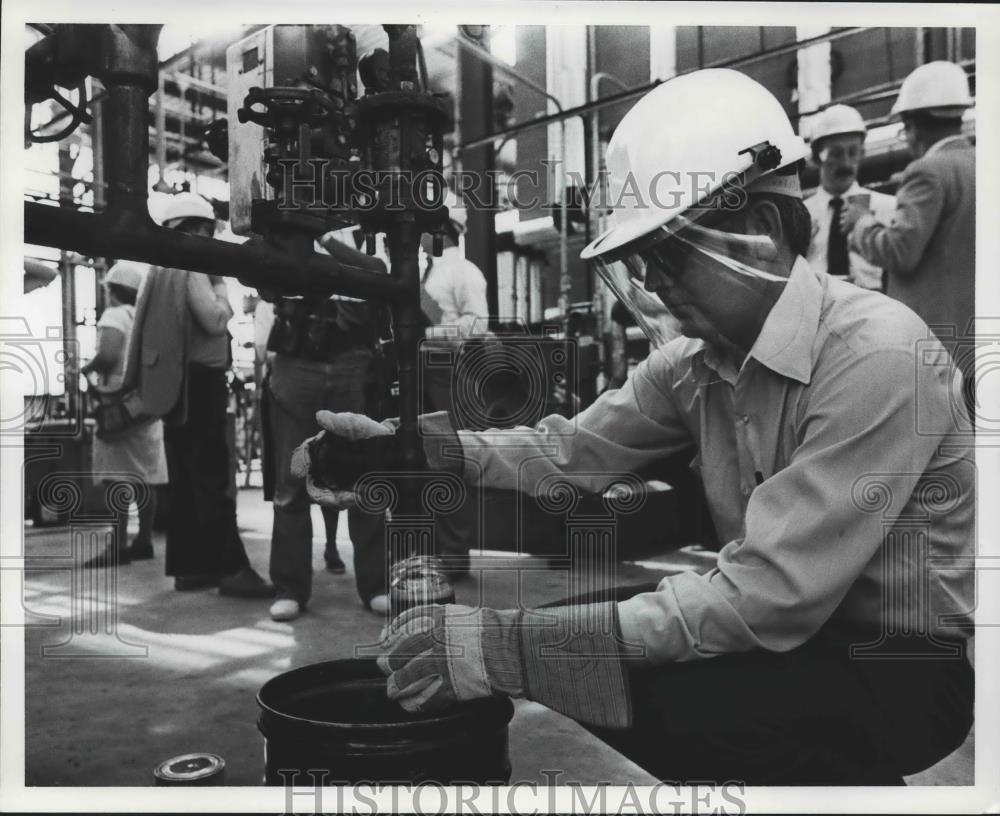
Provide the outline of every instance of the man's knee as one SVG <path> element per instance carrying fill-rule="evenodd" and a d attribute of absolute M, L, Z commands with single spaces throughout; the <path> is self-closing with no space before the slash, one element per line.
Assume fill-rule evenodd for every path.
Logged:
<path fill-rule="evenodd" d="M 285 484 L 279 483 L 275 488 L 272 504 L 275 511 L 293 515 L 310 513 L 311 503 L 307 492 L 304 487 L 293 484 Z"/>

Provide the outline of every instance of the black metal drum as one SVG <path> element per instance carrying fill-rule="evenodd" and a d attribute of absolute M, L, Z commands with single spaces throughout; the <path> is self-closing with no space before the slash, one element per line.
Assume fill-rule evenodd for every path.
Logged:
<path fill-rule="evenodd" d="M 265 739 L 265 782 L 269 785 L 410 784 L 422 782 L 445 784 L 506 784 L 509 780 L 508 725 L 513 715 L 513 705 L 507 698 L 488 698 L 460 704 L 444 712 L 432 714 L 410 714 L 386 697 L 385 679 L 373 660 L 338 660 L 303 667 L 275 677 L 263 686 L 256 697 L 261 710 L 257 726 Z"/>

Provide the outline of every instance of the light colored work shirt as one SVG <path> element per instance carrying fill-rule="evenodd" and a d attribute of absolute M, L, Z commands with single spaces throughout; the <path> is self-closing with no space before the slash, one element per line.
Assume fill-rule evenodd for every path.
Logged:
<path fill-rule="evenodd" d="M 229 360 L 229 340 L 227 326 L 234 313 L 228 298 L 227 288 L 224 280 L 213 284 L 208 275 L 195 272 L 187 272 L 187 301 L 190 312 L 188 362 L 214 368 L 226 368 Z"/>
<path fill-rule="evenodd" d="M 722 546 L 716 568 L 705 574 L 685 573 L 664 578 L 655 592 L 640 594 L 618 605 L 624 638 L 644 645 L 653 662 L 680 661 L 763 648 L 782 652 L 804 643 L 829 620 L 871 629 L 885 623 L 904 631 L 935 631 L 959 638 L 972 615 L 972 575 L 966 558 L 974 553 L 973 468 L 968 438 L 959 434 L 960 383 L 939 342 L 913 312 L 890 299 L 825 275 L 800 258 L 740 370 L 718 358 L 703 341 L 681 337 L 656 351 L 636 369 L 621 389 L 607 392 L 573 420 L 551 415 L 533 428 L 459 433 L 466 480 L 531 493 L 544 477 L 557 473 L 591 491 L 606 489 L 610 472 L 631 472 L 695 443 L 699 451 L 695 461 Z M 445 449 L 424 438 L 431 466 L 455 465 Z M 938 616 L 957 615 L 948 624 Z"/>
<path fill-rule="evenodd" d="M 97 329 L 110 329 L 120 332 L 123 337 L 122 353 L 111 370 L 101 376 L 99 390 L 109 392 L 119 391 L 123 384 L 125 364 L 129 356 L 128 347 L 131 340 L 135 318 L 135 305 L 119 304 L 105 309 L 97 323 Z"/>
<path fill-rule="evenodd" d="M 422 284 L 425 293 L 424 310 L 433 325 L 426 329 L 427 338 L 466 338 L 473 330 L 475 324 L 480 332 L 486 330 L 486 319 L 489 313 L 486 294 L 487 284 L 482 271 L 474 264 L 466 259 L 461 249 L 457 247 L 445 248 L 440 257 L 431 259 L 431 267 Z M 428 310 L 427 303 L 428 296 L 431 302 Z"/>
<path fill-rule="evenodd" d="M 807 256 L 810 265 L 816 270 L 826 271 L 829 234 L 833 211 L 831 194 L 820 187 L 804 203 L 812 218 L 812 238 Z M 870 262 L 855 249 L 848 247 L 849 281 L 867 289 L 881 290 L 883 270 Z M 890 224 L 896 207 L 895 197 L 864 188 L 856 182 L 840 197 L 845 200 L 853 195 L 870 194 L 870 209 L 876 222 Z"/>

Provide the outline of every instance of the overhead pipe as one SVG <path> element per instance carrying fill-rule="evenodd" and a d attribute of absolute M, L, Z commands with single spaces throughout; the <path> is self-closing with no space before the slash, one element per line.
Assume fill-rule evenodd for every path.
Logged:
<path fill-rule="evenodd" d="M 315 254 L 302 259 L 262 243 L 238 245 L 212 239 L 189 235 L 155 225 L 146 212 L 132 214 L 121 210 L 115 216 L 69 211 L 40 203 L 26 202 L 25 207 L 25 243 L 73 250 L 88 256 L 106 256 L 240 279 L 245 284 L 259 289 L 319 296 L 337 293 L 360 298 L 373 298 L 393 303 L 402 299 L 405 290 L 395 279 L 385 274 L 385 265 L 380 259 L 328 242 L 331 256 Z"/>
<path fill-rule="evenodd" d="M 565 168 L 566 142 L 565 118 L 560 118 L 560 170 L 559 174 L 560 226 L 560 299 L 559 306 L 562 312 L 564 321 L 568 319 L 571 287 L 568 266 L 568 218 L 566 194 L 566 172 Z M 461 35 L 455 38 L 459 46 L 495 68 L 544 96 L 554 104 L 560 115 L 566 111 L 559 99 L 548 91 L 545 87 L 519 72 L 504 61 Z M 461 145 L 459 149 L 467 149 L 490 143 L 494 137 L 484 137 Z"/>
<path fill-rule="evenodd" d="M 513 125 L 497 132 L 473 139 L 458 146 L 463 149 L 474 147 L 493 140 L 510 138 L 522 132 L 551 124 L 574 117 L 587 115 L 592 111 L 607 107 L 642 96 L 668 80 L 659 79 L 634 88 L 577 106 Z M 699 67 L 680 72 L 670 79 L 700 70 L 712 68 L 740 68 L 773 57 L 792 52 L 823 42 L 834 41 L 866 31 L 869 27 L 852 27 L 842 29 L 784 45 L 755 54 L 728 60 L 721 60 Z"/>
<path fill-rule="evenodd" d="M 103 214 L 82 213 L 31 202 L 25 202 L 25 243 L 78 251 L 86 255 L 119 258 L 236 278 L 255 288 L 322 296 L 334 293 L 398 303 L 406 298 L 406 286 L 386 274 L 384 262 L 344 245 L 330 246 L 331 255 L 296 256 L 264 243 L 237 245 L 180 233 L 154 224 L 148 213 L 148 158 L 149 154 L 148 97 L 157 87 L 158 77 L 155 42 L 159 32 L 159 25 L 113 25 L 103 27 L 99 72 L 105 87 L 102 112 L 106 206 Z"/>

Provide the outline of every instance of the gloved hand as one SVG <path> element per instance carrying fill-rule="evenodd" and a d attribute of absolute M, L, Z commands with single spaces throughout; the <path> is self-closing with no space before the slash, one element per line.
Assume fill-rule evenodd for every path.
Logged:
<path fill-rule="evenodd" d="M 354 506 L 357 500 L 353 488 L 358 479 L 367 473 L 396 469 L 402 464 L 397 437 L 390 428 L 363 415 L 345 412 L 318 411 L 316 418 L 323 431 L 299 445 L 293 453 L 290 471 L 293 477 L 305 480 L 308 493 L 313 500 L 322 505 L 343 508 Z"/>
<path fill-rule="evenodd" d="M 408 711 L 433 711 L 464 700 L 499 695 L 529 698 L 585 723 L 601 727 L 626 728 L 631 721 L 628 687 L 620 654 L 616 603 L 605 603 L 538 610 L 497 610 L 452 604 L 420 606 L 405 611 L 382 631 L 378 665 L 388 677 L 386 693 Z"/>

